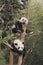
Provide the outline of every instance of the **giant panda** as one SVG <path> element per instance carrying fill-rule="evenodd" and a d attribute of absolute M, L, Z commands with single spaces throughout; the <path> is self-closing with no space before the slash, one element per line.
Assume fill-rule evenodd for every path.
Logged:
<path fill-rule="evenodd" d="M 21 17 L 21 19 L 19 19 L 14 25 L 13 23 L 12 30 L 13 33 L 17 33 L 20 32 L 18 33 L 24 32 L 23 27 L 24 23 L 26 26 L 28 23 L 28 19 L 25 17 Z"/>
<path fill-rule="evenodd" d="M 10 45 L 14 48 L 10 50 L 12 50 L 12 51 L 20 55 L 23 54 L 23 58 L 25 56 L 26 50 L 24 46 L 24 42 L 23 42 L 19 39 L 15 39 L 12 45 Z"/>
<path fill-rule="evenodd" d="M 12 46 L 13 48 L 19 51 L 23 51 L 24 47 L 24 43 L 21 43 L 23 42 L 19 39 L 15 39 Z"/>

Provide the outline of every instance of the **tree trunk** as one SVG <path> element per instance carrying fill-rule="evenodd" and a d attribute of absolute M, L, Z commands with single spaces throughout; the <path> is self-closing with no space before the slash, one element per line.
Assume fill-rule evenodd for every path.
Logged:
<path fill-rule="evenodd" d="M 24 32 L 22 33 L 21 34 L 20 40 L 23 42 L 24 42 L 26 33 L 25 33 L 27 25 L 25 26 L 26 25 L 23 26 Z M 29 21 L 29 2 L 31 1 L 28 0 L 27 3 L 27 15 L 26 16 Z M 23 55 L 19 56 L 18 63 L 18 65 L 21 65 L 23 60 L 23 56 L 21 56 Z"/>
<path fill-rule="evenodd" d="M 28 20 L 29 22 L 29 20 L 30 8 L 29 3 L 30 5 L 30 0 L 28 0 L 27 3 L 27 12 L 26 16 Z"/>
<path fill-rule="evenodd" d="M 20 40 L 23 42 L 24 42 L 26 33 L 25 33 L 27 25 L 25 26 L 26 25 L 23 26 L 24 32 L 22 33 L 21 34 Z M 13 65 L 13 55 L 11 51 L 10 50 L 10 54 L 9 65 Z M 22 64 L 23 56 L 21 54 L 18 59 L 18 65 L 21 65 Z M 26 16 L 29 21 L 29 2 L 31 1 L 28 0 L 27 3 L 27 16 Z"/>
<path fill-rule="evenodd" d="M 13 65 L 13 53 L 14 52 L 10 51 L 9 61 L 9 65 Z"/>

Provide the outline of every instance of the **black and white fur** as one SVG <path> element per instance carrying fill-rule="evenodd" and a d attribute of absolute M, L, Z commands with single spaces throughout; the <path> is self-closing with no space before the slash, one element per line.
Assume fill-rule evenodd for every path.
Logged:
<path fill-rule="evenodd" d="M 19 21 L 23 24 L 27 25 L 28 23 L 28 19 L 26 17 L 22 17 Z"/>
<path fill-rule="evenodd" d="M 26 26 L 28 23 L 28 21 L 26 17 L 22 17 L 21 19 L 14 24 L 13 24 L 12 28 L 12 32 L 15 33 L 20 32 L 18 33 L 24 32 L 23 27 L 24 23 Z"/>
<path fill-rule="evenodd" d="M 18 33 L 23 32 L 23 30 L 22 25 L 20 21 L 17 21 L 14 25 L 13 23 L 12 30 L 13 33 Z"/>
<path fill-rule="evenodd" d="M 13 41 L 15 42 L 12 44 L 13 49 L 11 49 L 12 51 L 19 54 L 19 55 L 23 54 L 23 59 L 26 53 L 26 50 L 24 46 L 24 42 L 23 42 L 19 39 L 17 39 Z"/>
<path fill-rule="evenodd" d="M 19 51 L 23 51 L 24 47 L 24 45 L 21 40 L 17 39 L 15 41 L 14 39 L 13 48 L 15 48 Z"/>

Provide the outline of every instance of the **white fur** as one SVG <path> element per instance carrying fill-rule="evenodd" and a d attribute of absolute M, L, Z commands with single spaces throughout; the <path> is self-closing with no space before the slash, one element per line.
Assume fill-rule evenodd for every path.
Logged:
<path fill-rule="evenodd" d="M 23 51 L 24 47 L 24 43 L 23 45 L 22 43 L 19 39 L 15 39 L 17 40 L 14 40 L 14 45 L 19 51 Z M 17 44 L 19 45 L 15 45 L 15 43 Z M 20 47 L 19 49 L 17 48 Z"/>
<path fill-rule="evenodd" d="M 28 19 L 26 17 L 22 17 L 19 21 L 22 23 L 28 24 Z"/>

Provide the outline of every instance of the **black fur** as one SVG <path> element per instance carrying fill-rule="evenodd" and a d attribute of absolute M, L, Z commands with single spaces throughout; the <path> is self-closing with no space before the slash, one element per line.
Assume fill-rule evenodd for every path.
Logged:
<path fill-rule="evenodd" d="M 20 55 L 24 52 L 22 51 L 18 51 L 18 49 L 15 49 L 17 48 L 13 45 L 15 44 L 12 44 L 13 49 L 11 49 L 12 51 Z"/>
<path fill-rule="evenodd" d="M 23 59 L 24 58 L 26 53 L 26 49 L 24 47 L 23 51 L 17 51 L 19 50 L 15 48 L 14 44 L 12 44 L 13 49 L 11 49 L 11 50 L 19 55 L 23 55 Z M 23 43 L 24 45 L 24 42 Z"/>
<path fill-rule="evenodd" d="M 18 20 L 15 24 L 15 28 L 12 28 L 12 32 L 15 33 L 20 32 L 18 33 L 23 32 L 22 23 L 21 24 Z"/>

